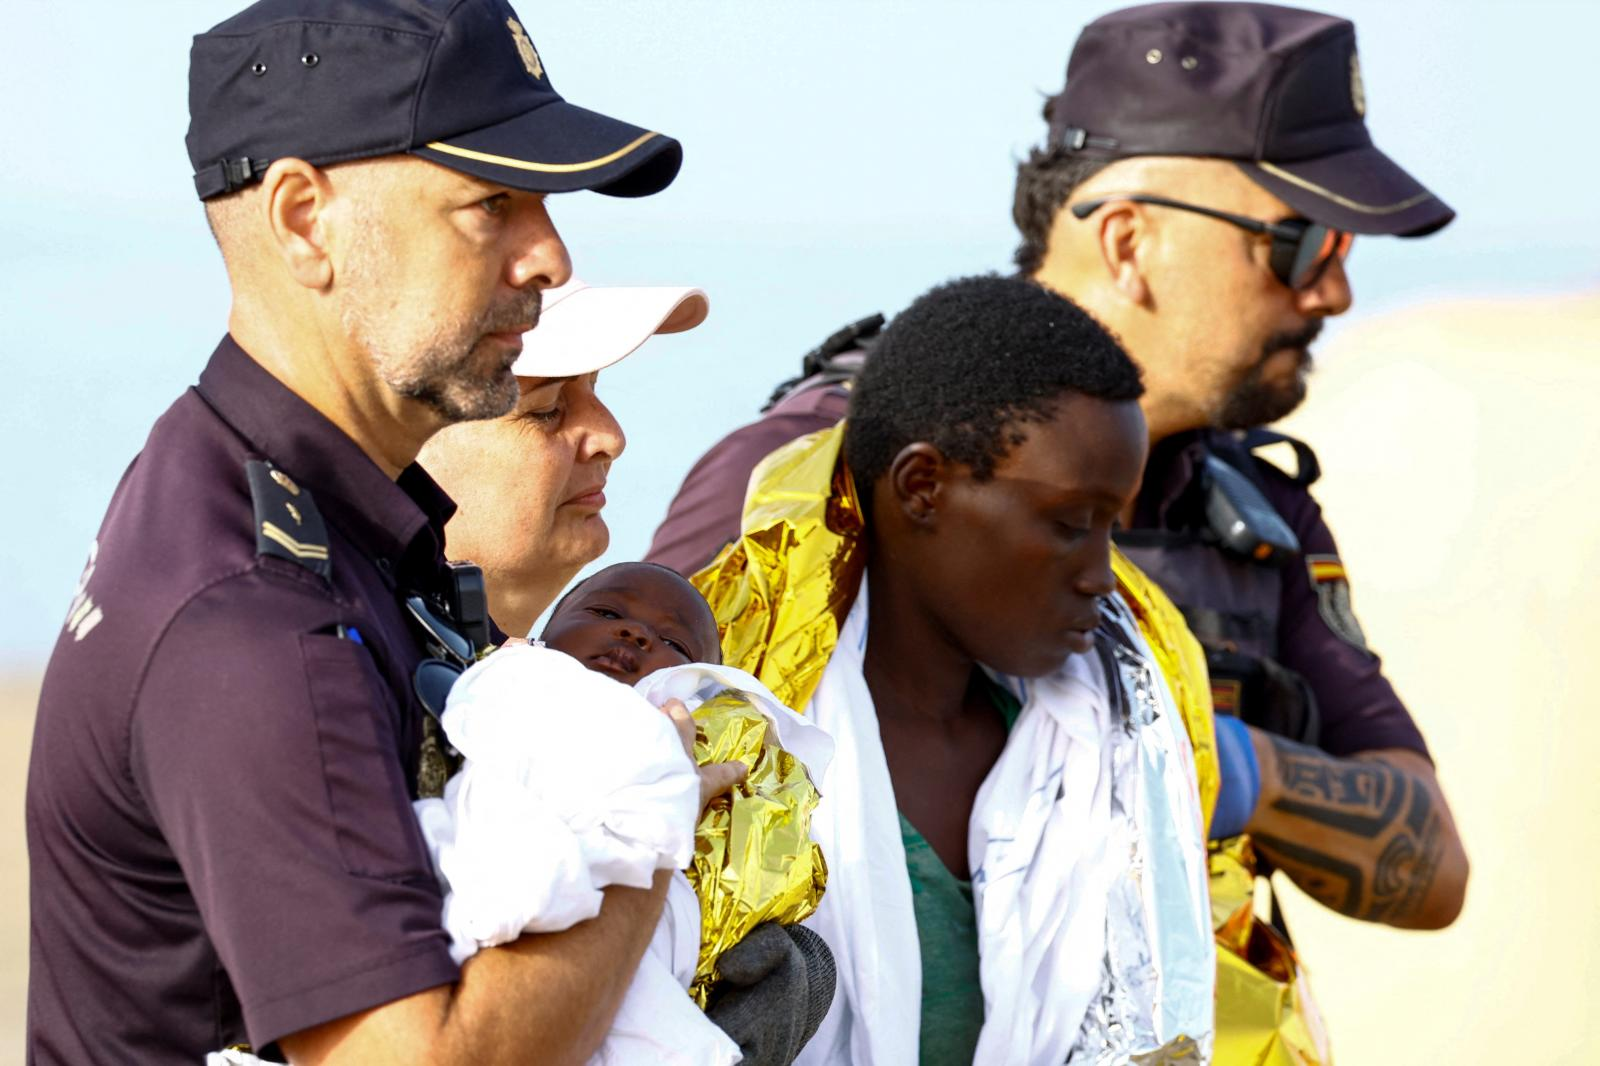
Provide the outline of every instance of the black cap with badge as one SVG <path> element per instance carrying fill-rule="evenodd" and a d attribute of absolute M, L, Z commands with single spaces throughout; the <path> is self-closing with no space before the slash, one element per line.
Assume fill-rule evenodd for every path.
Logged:
<path fill-rule="evenodd" d="M 510 187 L 545 193 L 589 189 L 616 196 L 646 196 L 670 185 L 681 164 L 681 146 L 675 139 L 569 104 L 552 86 L 543 61 L 514 11 L 502 0 L 261 0 L 193 41 L 190 66 L 190 125 L 186 141 L 201 200 L 232 192 L 259 179 L 274 159 L 293 156 L 320 165 L 406 152 Z"/>
<path fill-rule="evenodd" d="M 1312 221 L 1353 233 L 1422 236 L 1440 229 L 1455 213 L 1373 144 L 1365 123 L 1366 102 L 1352 22 L 1307 10 L 1252 3 L 1163 3 L 1118 10 L 1087 25 L 1069 57 L 1066 87 L 1049 101 L 1050 143 L 1099 156 L 1182 155 L 1232 159 L 1259 184 Z"/>

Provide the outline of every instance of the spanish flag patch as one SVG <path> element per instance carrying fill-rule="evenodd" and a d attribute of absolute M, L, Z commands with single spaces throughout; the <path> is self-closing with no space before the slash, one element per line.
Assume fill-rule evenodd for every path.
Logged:
<path fill-rule="evenodd" d="M 1211 682 L 1213 708 L 1216 713 L 1237 716 L 1240 712 L 1242 701 L 1242 685 L 1240 681 L 1231 679 L 1225 680 L 1212 677 Z"/>
<path fill-rule="evenodd" d="M 1319 614 L 1337 637 L 1364 651 L 1369 651 L 1363 631 L 1353 612 L 1347 574 L 1339 557 L 1330 555 L 1306 555 L 1305 559 L 1311 584 L 1317 596 Z"/>
<path fill-rule="evenodd" d="M 1325 581 L 1347 581 L 1347 576 L 1342 563 L 1336 556 L 1307 556 L 1307 562 L 1313 584 Z"/>

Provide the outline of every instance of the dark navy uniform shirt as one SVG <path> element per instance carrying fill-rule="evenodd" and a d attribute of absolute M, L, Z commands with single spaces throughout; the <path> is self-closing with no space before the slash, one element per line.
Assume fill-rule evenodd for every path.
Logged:
<path fill-rule="evenodd" d="M 1263 492 L 1299 537 L 1304 556 L 1283 568 L 1274 638 L 1280 662 L 1305 677 L 1318 702 L 1322 726 L 1318 746 L 1337 757 L 1387 748 L 1405 748 L 1428 756 L 1424 740 L 1381 668 L 1380 659 L 1329 623 L 1341 620 L 1324 607 L 1330 588 L 1317 591 L 1316 575 L 1343 582 L 1336 546 L 1318 505 L 1305 487 L 1261 462 Z M 759 420 L 735 431 L 712 447 L 692 468 L 653 539 L 647 558 L 691 575 L 738 535 L 745 489 L 754 466 L 771 451 L 800 436 L 835 424 L 848 410 L 848 390 L 829 384 L 793 392 Z M 1186 494 L 1199 475 L 1199 434 L 1166 442 L 1153 451 L 1141 493 L 1136 526 L 1164 521 L 1170 504 Z M 1194 597 L 1162 580 L 1166 590 L 1179 604 L 1204 602 L 1204 589 Z"/>
<path fill-rule="evenodd" d="M 687 576 L 709 563 L 723 547 L 739 536 L 744 497 L 750 474 L 759 461 L 776 449 L 804 435 L 833 426 L 846 415 L 850 393 L 842 384 L 822 387 L 804 387 L 788 395 L 757 420 L 734 431 L 711 448 L 691 469 L 660 526 L 656 529 L 646 560 L 667 566 Z"/>
<path fill-rule="evenodd" d="M 410 803 L 421 726 L 409 679 L 422 653 L 403 616 L 397 590 L 433 591 L 442 577 L 443 527 L 454 506 L 418 466 L 392 481 L 342 432 L 253 361 L 228 337 L 219 346 L 198 382 L 161 417 L 115 492 L 43 683 L 26 799 L 31 911 L 28 1055 L 36 1063 L 199 1063 L 207 1052 L 247 1040 L 255 1045 L 457 979 L 440 921 L 441 898 Z M 314 564 L 319 554 L 308 504 L 323 521 L 330 572 L 260 551 L 247 461 L 270 461 L 286 496 L 276 525 Z"/>
<path fill-rule="evenodd" d="M 1263 636 L 1264 653 L 1304 678 L 1316 699 L 1321 723 L 1316 745 L 1335 757 L 1397 747 L 1430 757 L 1425 741 L 1382 669 L 1381 659 L 1367 647 L 1349 603 L 1349 585 L 1334 537 L 1308 487 L 1265 459 L 1250 457 L 1258 484 L 1268 501 L 1295 533 L 1302 551 L 1278 569 L 1236 560 L 1215 546 L 1199 544 L 1145 569 L 1181 607 L 1217 607 L 1223 597 L 1239 592 L 1219 571 L 1257 572 L 1272 599 L 1261 613 L 1276 620 L 1275 630 Z M 1191 527 L 1199 506 L 1201 470 L 1208 451 L 1215 453 L 1223 433 L 1195 431 L 1166 438 L 1152 450 L 1135 510 L 1134 531 Z M 1142 566 L 1154 550 L 1128 551 Z"/>

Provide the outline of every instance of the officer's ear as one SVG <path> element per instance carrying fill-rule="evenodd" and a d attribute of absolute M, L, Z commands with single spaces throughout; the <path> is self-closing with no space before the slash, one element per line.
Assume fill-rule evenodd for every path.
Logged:
<path fill-rule="evenodd" d="M 931 528 L 935 525 L 944 498 L 946 483 L 954 472 L 952 464 L 935 445 L 927 442 L 915 442 L 903 448 L 894 458 L 884 479 L 895 508 L 909 525 L 916 528 Z"/>
<path fill-rule="evenodd" d="M 307 288 L 320 291 L 332 284 L 333 270 L 327 247 L 325 217 L 333 199 L 332 185 L 322 170 L 300 159 L 289 157 L 273 162 L 264 176 L 261 193 L 267 223 L 273 243 L 287 271 L 294 281 Z"/>
<path fill-rule="evenodd" d="M 1154 236 L 1147 217 L 1141 205 L 1125 201 L 1111 201 L 1090 218 L 1099 225 L 1096 234 L 1100 261 L 1112 287 L 1131 303 L 1146 308 L 1152 297 L 1142 267 L 1142 258 L 1147 256 Z"/>

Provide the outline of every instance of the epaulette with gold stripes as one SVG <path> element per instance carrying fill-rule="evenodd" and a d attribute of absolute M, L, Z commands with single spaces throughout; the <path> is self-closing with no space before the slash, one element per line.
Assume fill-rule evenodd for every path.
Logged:
<path fill-rule="evenodd" d="M 301 487 L 285 473 L 266 461 L 252 460 L 245 464 L 253 501 L 258 555 L 272 555 L 298 564 L 327 580 L 331 575 L 331 563 L 325 525 L 308 490 Z"/>

